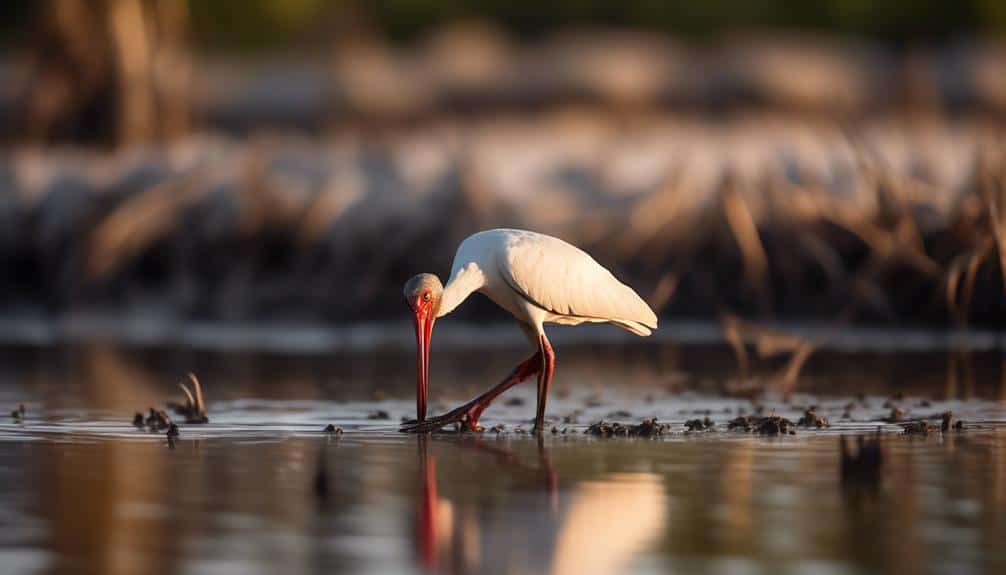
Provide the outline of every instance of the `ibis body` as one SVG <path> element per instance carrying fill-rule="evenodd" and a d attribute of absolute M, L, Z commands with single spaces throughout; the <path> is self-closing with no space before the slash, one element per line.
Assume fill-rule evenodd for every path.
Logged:
<path fill-rule="evenodd" d="M 406 282 L 404 294 L 414 314 L 418 349 L 417 420 L 402 429 L 409 431 L 425 431 L 458 421 L 475 428 L 482 412 L 494 398 L 510 387 L 534 375 L 538 375 L 538 399 L 535 427 L 540 430 L 543 424 L 546 400 L 555 365 L 555 356 L 544 330 L 545 323 L 575 325 L 586 323 L 609 322 L 641 336 L 649 335 L 657 326 L 656 315 L 642 298 L 584 251 L 560 239 L 535 232 L 512 229 L 494 229 L 477 233 L 465 239 L 456 252 L 449 281 L 445 288 L 434 274 L 419 274 Z M 537 352 L 517 366 L 503 382 L 476 399 L 445 415 L 425 421 L 430 339 L 434 320 L 450 313 L 471 294 L 477 292 L 483 294 L 515 317 Z"/>

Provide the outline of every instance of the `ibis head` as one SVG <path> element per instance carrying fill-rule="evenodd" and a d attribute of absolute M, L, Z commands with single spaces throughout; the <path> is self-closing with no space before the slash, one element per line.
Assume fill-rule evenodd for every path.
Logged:
<path fill-rule="evenodd" d="M 413 276 L 404 286 L 404 295 L 407 302 L 412 311 L 417 345 L 417 421 L 425 421 L 428 394 L 430 343 L 433 327 L 443 294 L 443 286 L 437 275 L 426 273 Z"/>

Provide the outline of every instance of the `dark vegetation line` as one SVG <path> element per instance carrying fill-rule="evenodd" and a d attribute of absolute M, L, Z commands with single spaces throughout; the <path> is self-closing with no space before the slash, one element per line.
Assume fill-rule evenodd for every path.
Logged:
<path fill-rule="evenodd" d="M 448 270 L 455 244 L 472 231 L 494 227 L 523 227 L 553 233 L 580 245 L 634 286 L 666 317 L 717 317 L 730 311 L 751 318 L 816 318 L 855 322 L 1001 326 L 1006 314 L 1003 294 L 1006 173 L 1001 132 L 932 126 L 929 147 L 916 147 L 917 130 L 869 124 L 842 136 L 829 129 L 754 122 L 713 129 L 700 123 L 627 129 L 565 116 L 551 123 L 474 125 L 460 132 L 436 132 L 373 140 L 335 139 L 320 150 L 308 141 L 261 139 L 249 145 L 217 140 L 192 141 L 163 153 L 133 153 L 110 156 L 98 153 L 14 154 L 1 170 L 3 231 L 0 290 L 7 314 L 22 308 L 62 313 L 78 309 L 152 309 L 183 318 L 236 320 L 277 319 L 352 321 L 400 317 L 400 284 L 418 269 Z M 595 129 L 594 139 L 576 154 L 557 143 Z M 461 311 L 467 320 L 494 317 L 488 306 L 474 304 Z M 666 158 L 626 171 L 638 157 L 660 153 Z M 515 154 L 514 161 L 498 161 L 501 148 Z"/>
<path fill-rule="evenodd" d="M 267 50 L 319 42 L 353 33 L 380 34 L 397 43 L 412 43 L 455 21 L 487 21 L 514 38 L 531 41 L 569 28 L 615 27 L 712 41 L 743 29 L 793 30 L 865 38 L 894 45 L 952 40 L 968 34 L 990 36 L 1006 33 L 1006 13 L 996 3 L 982 0 L 934 0 L 923 5 L 909 0 L 822 0 L 814 3 L 795 0 L 766 0 L 756 3 L 733 0 L 710 0 L 699 3 L 682 0 L 626 0 L 614 3 L 603 0 L 568 0 L 544 3 L 528 0 L 396 0 L 376 2 L 365 0 L 215 0 L 140 0 L 151 6 L 174 4 L 186 10 L 193 40 L 201 49 L 240 51 Z M 48 5 L 68 0 L 10 0 L 0 5 L 0 39 L 10 46 L 31 40 L 31 23 L 41 18 Z M 120 0 L 84 0 L 98 12 Z"/>
<path fill-rule="evenodd" d="M 791 30 L 820 21 L 835 21 L 836 30 L 854 29 L 856 19 L 828 1 L 813 9 L 776 1 L 756 13 L 718 1 L 700 9 L 673 2 L 662 16 L 646 1 L 609 9 L 592 2 L 563 3 L 564 10 L 492 1 L 485 7 L 491 27 L 431 34 L 418 46 L 392 48 L 378 39 L 352 43 L 349 32 L 332 35 L 335 50 L 317 75 L 268 76 L 257 93 L 243 76 L 203 61 L 197 46 L 215 33 L 207 23 L 263 19 L 287 30 L 367 23 L 377 38 L 449 23 L 470 12 L 470 3 L 452 3 L 440 14 L 421 3 L 385 3 L 373 12 L 358 3 L 252 2 L 244 13 L 234 4 L 128 0 L 66 0 L 9 6 L 31 31 L 9 35 L 29 56 L 6 126 L 13 131 L 0 168 L 0 305 L 6 315 L 34 311 L 55 315 L 81 310 L 152 310 L 170 317 L 231 320 L 286 319 L 343 322 L 400 317 L 400 283 L 419 269 L 447 270 L 455 244 L 471 232 L 497 226 L 524 227 L 554 234 L 581 245 L 643 293 L 664 317 L 820 318 L 848 322 L 1003 325 L 1006 215 L 1001 49 L 951 38 L 958 32 L 1000 34 L 1002 21 L 981 2 L 938 3 L 919 11 L 914 3 L 878 2 L 863 10 L 884 48 L 844 42 L 680 44 L 664 36 L 588 35 L 515 42 L 534 30 L 508 29 L 512 22 L 651 22 L 698 22 L 721 13 L 720 32 L 730 32 L 731 22 L 774 23 Z M 275 110 L 312 110 L 295 121 L 324 126 L 313 141 L 258 135 L 242 143 L 200 134 L 231 121 L 257 134 Z M 897 38 L 882 29 L 903 16 L 909 36 L 947 40 L 946 49 L 890 48 Z M 465 309 L 468 320 L 492 317 L 489 305 Z"/>

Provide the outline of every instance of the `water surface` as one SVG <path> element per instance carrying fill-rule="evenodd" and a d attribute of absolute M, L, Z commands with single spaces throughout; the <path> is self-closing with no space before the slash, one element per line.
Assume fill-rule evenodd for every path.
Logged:
<path fill-rule="evenodd" d="M 812 359 L 788 401 L 775 391 L 757 398 L 738 382 L 730 351 L 715 343 L 665 344 L 641 345 L 568 344 L 561 351 L 555 392 L 548 409 L 556 429 L 539 438 L 517 431 L 533 417 L 533 383 L 514 389 L 484 414 L 484 425 L 504 424 L 504 433 L 399 435 L 398 422 L 414 410 L 411 350 L 394 346 L 320 354 L 81 344 L 3 347 L 0 394 L 0 564 L 4 573 L 405 573 L 429 571 L 467 573 L 998 573 L 1006 571 L 1006 408 L 1000 351 L 883 353 L 826 349 Z M 435 348 L 433 408 L 444 409 L 489 385 L 522 356 L 518 349 Z M 181 398 L 173 384 L 189 370 L 199 372 L 209 398 L 210 424 L 184 425 L 173 447 L 163 435 L 132 428 L 132 412 Z M 832 427 L 772 438 L 725 430 L 727 421 L 759 407 L 796 420 L 810 404 L 831 420 Z M 872 435 L 880 428 L 884 459 L 878 482 L 842 482 L 838 444 L 840 435 Z M 598 419 L 638 422 L 645 416 L 671 424 L 670 433 L 657 439 L 595 438 L 582 432 Z M 908 418 L 935 417 L 948 409 L 966 423 L 964 432 L 904 436 L 899 425 L 881 421 L 896 405 Z M 717 424 L 713 432 L 685 433 L 684 421 L 707 416 Z M 752 377 L 765 379 L 786 365 L 761 361 Z M 17 422 L 6 414 L 23 401 L 27 417 Z M 321 432 L 329 422 L 345 430 L 340 436 Z"/>

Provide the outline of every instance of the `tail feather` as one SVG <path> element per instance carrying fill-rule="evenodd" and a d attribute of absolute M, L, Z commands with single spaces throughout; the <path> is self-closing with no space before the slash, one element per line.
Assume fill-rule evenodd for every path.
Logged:
<path fill-rule="evenodd" d="M 638 322 L 630 320 L 619 320 L 611 320 L 612 323 L 637 335 L 645 337 L 651 335 L 652 332 L 650 327 Z"/>

